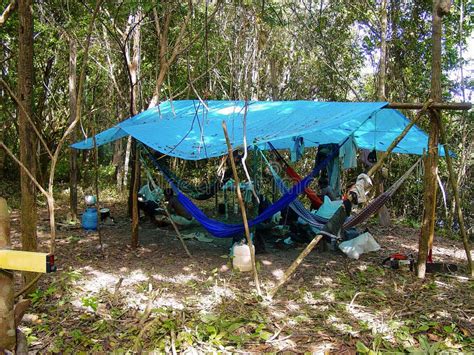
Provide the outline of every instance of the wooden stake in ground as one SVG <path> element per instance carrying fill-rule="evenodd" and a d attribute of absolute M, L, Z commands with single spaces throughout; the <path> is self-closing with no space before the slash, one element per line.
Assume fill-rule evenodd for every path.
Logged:
<path fill-rule="evenodd" d="M 5 270 L 0 270 L 0 352 L 1 354 L 5 349 L 12 350 L 16 347 L 16 334 L 14 314 L 14 292 L 13 273 Z M 4 198 L 0 198 L 0 249 L 11 247 L 10 240 L 10 218 L 7 203 Z"/>
<path fill-rule="evenodd" d="M 468 262 L 468 271 L 471 278 L 474 278 L 474 269 L 471 255 L 470 248 L 461 207 L 461 200 L 459 194 L 458 187 L 456 183 L 458 178 L 455 175 L 451 159 L 447 145 L 446 133 L 442 122 L 440 119 L 439 123 L 441 139 L 441 143 L 444 149 L 446 162 L 447 164 L 449 175 L 449 181 L 453 190 L 455 201 L 456 211 L 460 227 L 460 230 Z"/>
<path fill-rule="evenodd" d="M 229 160 L 230 160 L 235 182 L 237 195 L 242 215 L 246 237 L 249 248 L 251 248 L 251 253 L 250 251 L 252 267 L 257 294 L 261 297 L 261 292 L 259 280 L 255 262 L 255 257 L 253 245 L 252 241 L 251 241 L 246 212 L 240 188 L 240 181 L 238 176 L 236 167 L 233 155 L 233 152 L 229 137 L 228 135 L 227 128 L 225 121 L 223 121 L 222 125 L 228 149 Z"/>

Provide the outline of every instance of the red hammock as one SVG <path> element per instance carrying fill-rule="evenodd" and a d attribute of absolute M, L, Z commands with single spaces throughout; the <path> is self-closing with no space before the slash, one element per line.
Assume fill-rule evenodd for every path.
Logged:
<path fill-rule="evenodd" d="M 272 151 L 277 158 L 283 165 L 287 174 L 293 181 L 297 183 L 301 181 L 302 177 L 290 166 L 275 148 L 269 141 L 269 145 Z M 310 187 L 305 188 L 305 193 L 311 202 L 313 207 L 317 209 L 323 204 L 322 200 Z"/>
<path fill-rule="evenodd" d="M 309 188 L 305 188 L 305 193 L 315 208 L 319 208 L 323 203 L 321 199 L 312 189 L 308 187 Z M 302 180 L 301 176 L 290 166 L 284 161 L 282 157 L 279 157 L 283 162 L 286 166 L 285 170 L 288 176 L 296 183 Z"/>

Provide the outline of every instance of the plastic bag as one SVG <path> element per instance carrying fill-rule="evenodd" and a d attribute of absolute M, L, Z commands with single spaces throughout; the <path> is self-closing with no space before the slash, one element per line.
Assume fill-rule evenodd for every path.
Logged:
<path fill-rule="evenodd" d="M 343 242 L 339 244 L 339 249 L 346 254 L 349 258 L 354 259 L 359 259 L 360 255 L 368 252 L 377 251 L 380 249 L 380 246 L 369 232 L 366 232 L 353 239 Z"/>

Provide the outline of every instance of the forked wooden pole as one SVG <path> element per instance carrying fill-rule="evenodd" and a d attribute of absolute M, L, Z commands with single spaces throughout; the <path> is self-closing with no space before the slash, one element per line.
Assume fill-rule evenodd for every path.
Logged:
<path fill-rule="evenodd" d="M 237 195 L 241 211 L 247 241 L 250 251 L 252 267 L 256 289 L 258 295 L 261 296 L 261 292 L 259 280 L 255 262 L 255 257 L 253 244 L 250 235 L 246 212 L 240 188 L 240 181 L 237 172 L 236 166 L 234 161 L 232 148 L 228 134 L 226 124 L 223 120 L 222 125 L 228 149 L 228 153 L 234 177 L 236 188 Z"/>
<path fill-rule="evenodd" d="M 444 149 L 446 162 L 447 164 L 449 175 L 449 180 L 454 194 L 457 217 L 458 217 L 462 239 L 465 250 L 468 263 L 468 271 L 471 278 L 474 278 L 474 270 L 470 248 L 461 207 L 461 201 L 457 184 L 456 185 L 457 178 L 454 171 L 451 158 L 449 154 L 449 150 L 447 146 L 447 142 L 446 133 L 442 120 L 440 118 L 439 123 L 441 143 Z"/>

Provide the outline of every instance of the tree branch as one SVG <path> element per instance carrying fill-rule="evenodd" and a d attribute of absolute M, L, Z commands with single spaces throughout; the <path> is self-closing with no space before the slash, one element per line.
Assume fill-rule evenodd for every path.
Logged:
<path fill-rule="evenodd" d="M 12 0 L 7 6 L 0 17 L 0 27 L 3 26 L 8 19 L 12 13 L 16 8 L 17 4 L 17 2 L 16 0 Z"/>
<path fill-rule="evenodd" d="M 52 153 L 41 134 L 38 130 L 32 119 L 25 108 L 21 102 L 11 89 L 9 85 L 2 79 L 4 78 L 0 78 L 0 83 L 6 90 L 19 107 L 25 114 L 28 120 L 39 139 L 43 145 L 46 151 L 51 159 L 53 158 L 53 154 Z"/>

